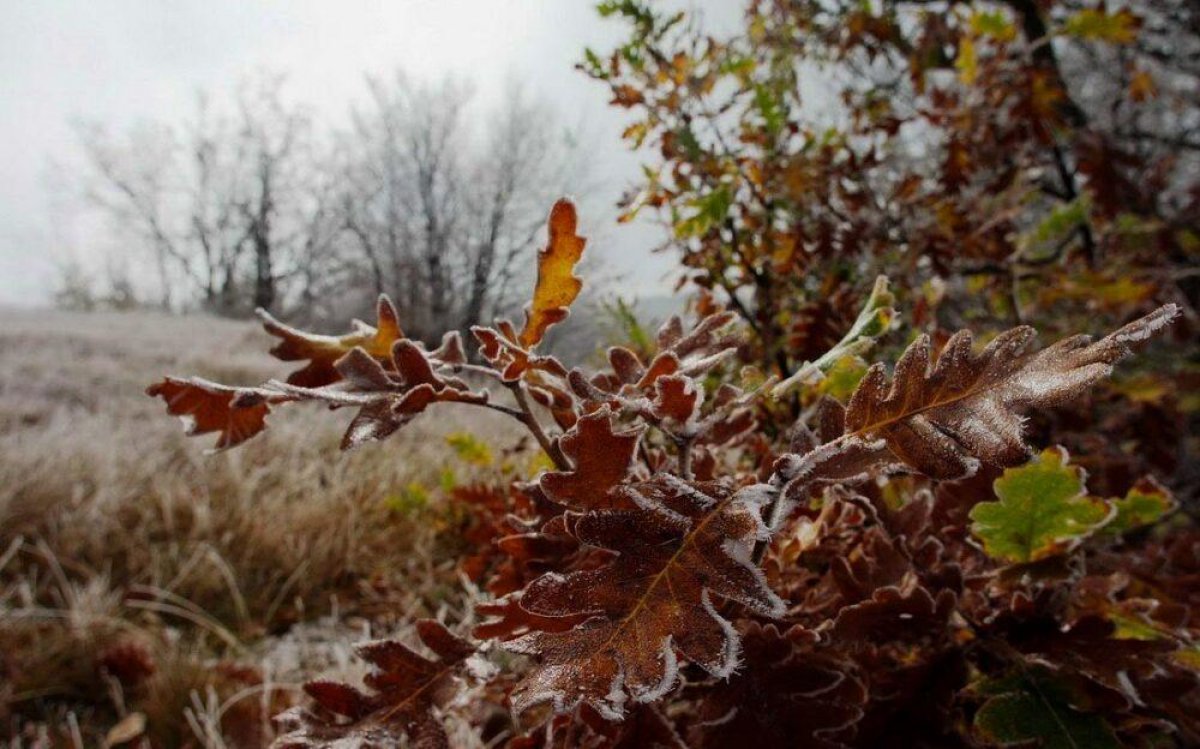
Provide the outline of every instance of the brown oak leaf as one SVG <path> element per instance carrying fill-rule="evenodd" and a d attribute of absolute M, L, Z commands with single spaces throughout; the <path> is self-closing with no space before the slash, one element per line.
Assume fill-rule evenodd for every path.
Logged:
<path fill-rule="evenodd" d="M 334 365 L 343 356 L 353 349 L 361 348 L 377 360 L 386 360 L 391 356 L 393 344 L 404 338 L 394 305 L 386 295 L 381 295 L 377 303 L 377 326 L 373 327 L 356 320 L 354 324 L 355 330 L 342 336 L 319 335 L 299 330 L 277 320 L 264 310 L 257 311 L 267 332 L 282 340 L 269 353 L 283 361 L 307 361 L 306 366 L 288 375 L 287 382 L 297 386 L 315 388 L 337 381 L 340 377 Z"/>
<path fill-rule="evenodd" d="M 512 693 L 512 706 L 521 713 L 541 703 L 551 703 L 557 713 L 569 711 L 583 703 L 610 719 L 621 719 L 627 702 L 653 702 L 678 683 L 680 658 L 718 677 L 727 677 L 738 664 L 739 638 L 728 621 L 716 609 L 719 599 L 734 601 L 763 616 L 776 617 L 783 615 L 785 604 L 769 587 L 751 557 L 754 546 L 768 537 L 760 512 L 773 493 L 764 485 L 738 489 L 725 482 L 686 482 L 666 474 L 630 487 L 638 507 L 566 514 L 568 532 L 584 544 L 615 552 L 615 557 L 599 568 L 543 576 L 532 582 L 520 597 L 519 608 L 537 616 L 560 617 L 587 615 L 582 623 L 566 631 L 535 631 L 508 641 L 507 649 L 536 657 L 539 663 Z"/>
<path fill-rule="evenodd" d="M 308 388 L 273 381 L 266 384 L 265 389 L 286 394 L 293 399 L 325 402 L 332 407 L 357 406 L 359 410 L 343 437 L 342 448 L 347 449 L 388 437 L 436 402 L 454 402 L 480 404 L 488 402 L 488 393 L 472 391 L 464 382 L 452 377 L 444 377 L 436 373 L 429 354 L 411 340 L 395 341 L 387 368 L 362 348 L 354 348 L 334 364 L 341 381 L 319 388 Z"/>
<path fill-rule="evenodd" d="M 147 388 L 146 393 L 152 397 L 160 397 L 166 402 L 168 413 L 183 418 L 188 436 L 196 436 L 216 432 L 218 435 L 214 450 L 222 450 L 237 446 L 264 430 L 272 402 L 288 400 L 285 396 L 258 393 L 250 389 L 225 386 L 196 377 L 190 378 L 169 377 Z"/>
<path fill-rule="evenodd" d="M 690 726 L 691 745 L 703 749 L 744 745 L 764 749 L 790 749 L 795 746 L 828 749 L 843 747 L 853 738 L 856 724 L 863 716 L 868 693 L 851 660 L 813 650 L 814 635 L 798 628 L 782 634 L 774 625 L 763 626 L 752 622 L 742 628 L 745 667 L 727 681 L 718 682 L 702 692 L 704 697 Z"/>
<path fill-rule="evenodd" d="M 466 659 L 475 652 L 475 648 L 434 620 L 420 620 L 416 626 L 421 642 L 436 654 L 436 659 L 426 657 L 395 640 L 374 641 L 356 646 L 356 653 L 374 667 L 364 678 L 365 692 L 345 683 L 329 681 L 310 681 L 303 687 L 316 704 L 313 708 L 295 707 L 275 718 L 283 733 L 273 744 L 274 749 L 314 749 L 318 747 L 349 746 L 371 749 L 408 745 L 420 749 L 449 749 L 449 743 L 441 722 L 432 712 L 435 707 L 441 707 L 456 693 L 455 674 Z"/>
<path fill-rule="evenodd" d="M 515 382 L 528 372 L 544 371 L 556 376 L 565 377 L 567 372 L 564 366 L 553 356 L 532 353 L 518 340 L 519 336 L 510 322 L 501 319 L 495 327 L 477 326 L 470 329 L 479 344 L 480 354 L 501 374 L 501 380 L 507 383 Z"/>
<path fill-rule="evenodd" d="M 950 590 L 939 590 L 936 596 L 917 582 L 915 576 L 908 576 L 898 585 L 876 589 L 870 599 L 842 608 L 832 628 L 833 636 L 840 640 L 853 641 L 874 639 L 887 642 L 918 638 L 937 634 L 945 629 L 956 604 L 956 595 Z"/>
<path fill-rule="evenodd" d="M 259 387 L 228 387 L 197 378 L 183 379 L 169 378 L 148 388 L 147 394 L 165 399 L 169 412 L 186 419 L 191 435 L 219 432 L 216 449 L 233 447 L 265 429 L 265 418 L 272 406 L 290 402 L 313 401 L 326 403 L 332 408 L 355 407 L 359 410 L 342 439 L 342 448 L 347 449 L 389 436 L 435 402 L 488 403 L 487 391 L 473 391 L 459 379 L 438 374 L 435 369 L 442 364 L 414 342 L 403 339 L 395 342 L 382 362 L 375 355 L 360 347 L 351 348 L 333 364 L 334 381 L 320 387 L 309 387 L 272 380 Z"/>
<path fill-rule="evenodd" d="M 1112 372 L 1113 364 L 1129 353 L 1129 344 L 1146 339 L 1171 322 L 1180 312 L 1172 303 L 1095 342 L 1087 335 L 1072 336 L 1033 353 L 1027 350 L 1036 332 L 1030 327 L 1018 327 L 997 335 L 980 353 L 973 353 L 971 333 L 963 330 L 951 337 L 935 362 L 931 360 L 930 338 L 922 336 L 912 343 L 898 361 L 889 383 L 883 364 L 872 365 L 853 394 L 844 417 L 845 434 L 820 449 L 835 453 L 846 443 L 882 440 L 892 454 L 913 468 L 933 478 L 952 479 L 972 475 L 981 462 L 1011 466 L 1029 457 L 1022 433 L 1022 409 L 1055 405 L 1070 399 Z M 825 469 L 837 469 L 838 459 L 826 462 Z"/>
<path fill-rule="evenodd" d="M 612 507 L 629 503 L 613 489 L 628 476 L 632 468 L 641 430 L 615 431 L 611 413 L 606 407 L 595 413 L 580 418 L 574 427 L 560 438 L 561 451 L 572 461 L 573 470 L 544 473 L 539 480 L 539 485 L 549 499 L 572 509 L 581 511 Z"/>

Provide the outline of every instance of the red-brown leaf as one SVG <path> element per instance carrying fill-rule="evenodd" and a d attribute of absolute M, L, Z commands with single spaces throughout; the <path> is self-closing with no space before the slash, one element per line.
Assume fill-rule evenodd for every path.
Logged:
<path fill-rule="evenodd" d="M 470 643 L 457 637 L 434 619 L 417 622 L 417 632 L 423 644 L 435 653 L 436 659 L 427 658 L 395 640 L 376 641 L 356 646 L 356 652 L 373 667 L 364 679 L 368 692 L 342 683 L 320 680 L 306 683 L 305 690 L 315 703 L 315 709 L 295 708 L 277 717 L 276 721 L 284 733 L 271 745 L 276 749 L 312 749 L 344 745 L 368 747 L 399 746 L 407 739 L 418 749 L 449 749 L 446 733 L 430 710 L 442 705 L 452 696 L 455 674 L 461 665 L 476 650 Z"/>
<path fill-rule="evenodd" d="M 549 499 L 575 510 L 588 510 L 619 506 L 624 500 L 612 492 L 613 488 L 630 474 L 641 431 L 614 431 L 611 413 L 605 408 L 593 414 L 580 418 L 574 427 L 561 438 L 560 445 L 563 452 L 572 462 L 573 470 L 544 473 L 540 478 L 539 484 Z"/>
<path fill-rule="evenodd" d="M 1021 408 L 1053 406 L 1076 396 L 1112 371 L 1113 364 L 1129 353 L 1128 345 L 1147 338 L 1171 322 L 1180 313 L 1177 305 L 1168 305 L 1095 342 L 1085 335 L 1065 339 L 1037 352 L 1026 352 L 1035 334 L 1031 328 L 1019 327 L 998 335 L 980 354 L 973 353 L 971 334 L 962 330 L 950 339 L 934 364 L 928 337 L 919 337 L 898 360 L 890 383 L 880 363 L 869 369 L 851 398 L 845 417 L 845 435 L 831 444 L 857 440 L 882 439 L 897 458 L 926 475 L 941 479 L 961 478 L 974 472 L 980 462 L 1004 466 L 1021 462 L 1029 454 L 1022 435 Z"/>
<path fill-rule="evenodd" d="M 380 296 L 377 306 L 377 327 L 372 327 L 358 322 L 355 331 L 342 336 L 331 336 L 308 333 L 282 323 L 263 310 L 257 311 L 267 332 L 282 340 L 269 353 L 283 361 L 308 361 L 305 367 L 290 374 L 286 382 L 297 386 L 315 388 L 335 382 L 341 378 L 334 365 L 340 358 L 356 347 L 362 348 L 375 359 L 383 361 L 391 357 L 393 343 L 404 338 L 395 308 L 388 297 Z"/>
<path fill-rule="evenodd" d="M 265 418 L 270 411 L 270 399 L 263 397 L 246 397 L 247 390 L 224 386 L 199 378 L 183 379 L 169 377 L 147 389 L 146 393 L 152 397 L 162 397 L 167 405 L 168 413 L 181 417 L 187 425 L 187 435 L 192 436 L 216 432 L 218 436 L 214 449 L 221 450 L 236 446 L 256 435 L 266 428 Z"/>
<path fill-rule="evenodd" d="M 701 749 L 712 749 L 740 745 L 764 749 L 791 749 L 795 747 L 830 749 L 845 747 L 854 734 L 856 724 L 863 716 L 868 693 L 852 661 L 813 649 L 814 636 L 797 630 L 782 635 L 773 625 L 764 627 L 752 622 L 743 628 L 744 667 L 728 681 L 718 683 L 705 692 L 694 719 L 690 721 L 692 745 Z"/>
<path fill-rule="evenodd" d="M 753 547 L 767 536 L 760 514 L 769 494 L 763 486 L 736 490 L 727 483 L 688 483 L 666 475 L 632 486 L 637 509 L 602 510 L 579 515 L 567 513 L 568 531 L 582 543 L 617 553 L 614 559 L 598 569 L 546 575 L 530 584 L 518 602 L 522 610 L 543 617 L 585 616 L 585 622 L 567 631 L 535 631 L 507 643 L 510 649 L 537 657 L 540 663 L 512 694 L 513 707 L 520 712 L 547 701 L 560 713 L 584 703 L 612 720 L 624 714 L 626 701 L 652 702 L 678 683 L 680 657 L 721 678 L 729 675 L 737 664 L 738 638 L 716 607 L 720 598 L 735 601 L 764 616 L 781 616 L 785 605 L 767 586 L 758 568 L 749 561 Z"/>

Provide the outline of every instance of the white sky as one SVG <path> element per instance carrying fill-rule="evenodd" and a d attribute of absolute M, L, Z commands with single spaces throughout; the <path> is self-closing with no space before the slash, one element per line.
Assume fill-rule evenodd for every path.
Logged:
<path fill-rule="evenodd" d="M 385 74 L 399 67 L 419 78 L 435 79 L 449 73 L 471 77 L 483 98 L 514 76 L 556 104 L 565 124 L 585 122 L 595 157 L 595 176 L 608 194 L 594 204 L 611 205 L 624 187 L 636 179 L 638 158 L 628 154 L 619 140 L 622 115 L 606 106 L 605 88 L 572 69 L 587 45 L 607 52 L 625 31 L 622 23 L 598 19 L 591 0 L 91 0 L 0 0 L 0 303 L 30 305 L 44 304 L 55 281 L 55 258 L 97 250 L 84 239 L 69 240 L 51 219 L 51 194 L 47 177 L 52 160 L 67 169 L 79 158 L 71 120 L 101 121 L 115 131 L 144 120 L 178 122 L 190 112 L 198 88 L 220 96 L 230 93 L 239 80 L 265 70 L 288 73 L 288 94 L 315 107 L 322 116 L 341 118 L 351 101 L 362 97 L 364 74 Z M 628 273 L 629 291 L 643 294 L 660 288 L 671 261 L 647 253 L 660 236 L 653 227 L 605 225 L 592 247 Z M 734 23 L 741 14 L 741 0 L 703 0 L 706 20 L 716 29 Z"/>

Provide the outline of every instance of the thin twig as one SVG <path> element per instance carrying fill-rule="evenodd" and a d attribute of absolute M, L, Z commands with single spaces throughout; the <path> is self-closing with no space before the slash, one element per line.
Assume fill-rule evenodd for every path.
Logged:
<path fill-rule="evenodd" d="M 688 480 L 693 479 L 692 466 L 692 453 L 693 439 L 689 437 L 678 440 L 678 468 L 681 478 Z"/>
<path fill-rule="evenodd" d="M 645 438 L 638 441 L 638 452 L 640 457 L 650 474 L 655 474 L 656 470 L 652 459 L 646 446 Z"/>
<path fill-rule="evenodd" d="M 480 404 L 485 407 L 510 416 L 524 423 L 525 423 L 525 417 L 524 413 L 517 409 L 502 405 L 488 402 L 490 403 Z"/>
<path fill-rule="evenodd" d="M 504 381 L 502 375 L 494 369 L 470 363 L 446 364 L 442 368 L 457 374 L 465 372 L 498 380 L 504 385 L 515 392 L 514 383 Z M 529 413 L 528 409 L 522 410 L 499 404 L 488 402 L 480 405 L 515 418 L 524 424 L 528 424 Z"/>
<path fill-rule="evenodd" d="M 751 559 L 755 567 L 761 566 L 767 550 L 781 520 L 778 516 L 783 506 L 782 496 L 784 491 L 784 487 L 776 476 L 772 476 L 770 484 L 775 491 L 773 497 L 764 509 L 763 512 L 769 535 L 767 539 L 757 541 L 752 551 Z"/>
<path fill-rule="evenodd" d="M 520 418 L 533 435 L 541 447 L 551 459 L 559 470 L 565 471 L 572 470 L 573 466 L 562 452 L 559 444 L 548 437 L 533 413 L 523 383 L 515 382 L 508 385 L 520 409 Z"/>

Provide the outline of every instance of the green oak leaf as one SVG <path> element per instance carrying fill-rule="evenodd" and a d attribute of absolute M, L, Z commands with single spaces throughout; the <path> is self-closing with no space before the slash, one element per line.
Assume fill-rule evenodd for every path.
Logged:
<path fill-rule="evenodd" d="M 847 401 L 857 387 L 868 368 L 866 363 L 861 357 L 854 355 L 848 355 L 840 358 L 831 365 L 824 378 L 817 386 L 818 392 L 829 396 L 843 403 Z"/>
<path fill-rule="evenodd" d="M 1064 447 L 1049 448 L 1023 466 L 1009 469 L 993 484 L 998 501 L 978 503 L 971 511 L 972 533 L 983 542 L 985 551 L 994 558 L 1011 563 L 1028 563 L 1067 552 L 1110 520 L 1116 511 L 1104 500 L 1086 495 L 1083 472 L 1078 467 L 1067 465 L 1068 456 Z"/>
<path fill-rule="evenodd" d="M 1119 535 L 1157 522 L 1176 507 L 1176 503 L 1166 489 L 1149 480 L 1143 480 L 1130 489 L 1124 498 L 1115 498 L 1108 501 L 1116 510 L 1115 517 L 1101 530 L 1104 535 Z"/>
<path fill-rule="evenodd" d="M 1069 689 L 1045 672 L 1040 670 L 985 682 L 975 690 L 989 697 L 976 713 L 973 725 L 985 741 L 994 746 L 1037 746 L 1041 749 L 1114 749 L 1121 746 L 1108 724 L 1100 716 L 1079 710 Z"/>
<path fill-rule="evenodd" d="M 840 400 L 847 399 L 865 373 L 866 367 L 859 355 L 870 349 L 878 338 L 890 330 L 896 315 L 893 305 L 895 300 L 886 277 L 880 275 L 875 281 L 871 292 L 851 328 L 841 340 L 814 362 L 805 363 L 794 373 L 773 387 L 770 393 L 775 397 L 780 397 L 799 384 L 814 384 L 827 377 L 838 377 L 840 381 L 829 386 L 839 390 L 848 389 L 844 396 L 839 393 L 824 391 Z"/>

